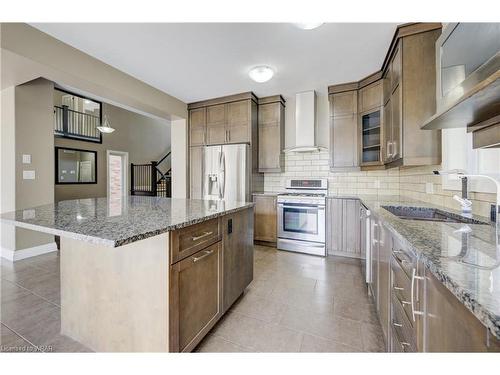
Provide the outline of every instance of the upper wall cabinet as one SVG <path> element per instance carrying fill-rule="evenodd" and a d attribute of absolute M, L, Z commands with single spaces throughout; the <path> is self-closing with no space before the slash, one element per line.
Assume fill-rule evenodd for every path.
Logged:
<path fill-rule="evenodd" d="M 200 108 L 189 111 L 190 137 L 190 146 L 198 146 L 206 144 L 206 108 Z"/>
<path fill-rule="evenodd" d="M 194 103 L 188 105 L 189 112 L 190 146 L 209 145 L 217 145 L 235 143 L 252 143 L 253 129 L 252 124 L 256 124 L 257 120 L 256 116 L 257 110 L 256 97 L 251 93 L 246 93 Z"/>
<path fill-rule="evenodd" d="M 358 149 L 357 118 L 358 96 L 357 90 L 351 90 L 337 93 L 332 93 L 329 95 L 330 111 L 330 167 L 332 170 L 343 169 L 349 169 L 358 167 Z M 330 92 L 334 91 L 333 87 L 329 87 Z"/>
<path fill-rule="evenodd" d="M 435 110 L 436 84 L 435 43 L 441 32 L 441 24 L 433 23 L 412 23 L 398 27 L 381 70 L 357 82 L 329 86 L 330 112 L 330 157 L 332 169 L 359 166 L 364 170 L 396 167 L 439 164 L 441 159 L 441 140 L 439 131 L 421 131 L 420 126 Z"/>
<path fill-rule="evenodd" d="M 385 68 L 384 83 L 384 113 L 386 117 L 384 121 L 384 161 L 388 167 L 428 165 L 440 164 L 441 160 L 441 136 L 439 131 L 422 131 L 419 126 L 436 111 L 436 88 L 435 43 L 440 34 L 440 28 L 431 24 L 427 29 L 423 26 L 419 32 L 405 35 L 398 39 L 391 51 L 389 62 Z"/>
<path fill-rule="evenodd" d="M 258 154 L 259 168 L 259 172 L 282 172 L 284 165 L 284 157 L 283 153 L 284 145 L 284 129 L 285 107 L 285 101 L 281 95 L 259 98 L 258 130 L 259 148 Z"/>

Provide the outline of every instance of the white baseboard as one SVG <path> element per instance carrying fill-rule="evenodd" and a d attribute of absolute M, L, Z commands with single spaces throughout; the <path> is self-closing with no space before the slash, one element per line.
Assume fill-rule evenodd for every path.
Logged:
<path fill-rule="evenodd" d="M 50 243 L 46 244 L 28 248 L 17 250 L 15 251 L 3 248 L 1 248 L 1 257 L 13 262 L 24 259 L 44 254 L 52 252 L 57 251 L 57 246 L 55 242 Z"/>

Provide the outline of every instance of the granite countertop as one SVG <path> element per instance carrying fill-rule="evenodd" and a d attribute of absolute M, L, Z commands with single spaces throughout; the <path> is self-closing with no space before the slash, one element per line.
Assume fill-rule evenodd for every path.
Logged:
<path fill-rule="evenodd" d="M 0 215 L 1 222 L 32 230 L 75 239 L 111 247 L 117 247 L 163 233 L 254 206 L 249 202 L 235 202 L 191 199 L 177 199 L 143 196 L 129 196 L 122 199 L 94 198 L 62 201 L 58 203 L 50 204 Z"/>
<path fill-rule="evenodd" d="M 491 224 L 486 225 L 410 220 L 401 219 L 381 207 L 386 205 L 397 206 L 411 206 L 435 208 L 461 215 L 459 211 L 400 196 L 358 196 L 362 203 L 376 216 L 382 220 L 384 226 L 404 245 L 412 249 L 434 276 L 464 304 L 492 333 L 496 337 L 500 340 L 500 250 L 495 226 Z M 488 218 L 473 215 L 474 219 L 488 223 L 490 222 Z"/>

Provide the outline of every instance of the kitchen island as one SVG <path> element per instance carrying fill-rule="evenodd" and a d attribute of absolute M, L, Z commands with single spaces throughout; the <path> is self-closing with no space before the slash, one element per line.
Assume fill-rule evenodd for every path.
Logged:
<path fill-rule="evenodd" d="M 170 352 L 191 351 L 242 293 L 253 277 L 253 203 L 132 196 L 121 199 L 96 198 L 65 201 L 1 215 L 2 222 L 24 228 L 60 236 L 61 240 L 60 268 L 61 294 L 61 333 L 96 351 L 123 351 Z"/>

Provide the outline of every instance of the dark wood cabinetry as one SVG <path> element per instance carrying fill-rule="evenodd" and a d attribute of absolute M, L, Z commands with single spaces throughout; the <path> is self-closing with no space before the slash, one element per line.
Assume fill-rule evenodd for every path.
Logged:
<path fill-rule="evenodd" d="M 243 292 L 253 279 L 253 209 L 245 209 L 240 211 L 170 232 L 170 245 L 169 302 L 169 352 L 188 352 L 194 348 Z"/>
<path fill-rule="evenodd" d="M 222 250 L 221 241 L 214 244 L 171 266 L 170 277 L 170 351 L 176 352 L 191 351 L 222 315 Z"/>
<path fill-rule="evenodd" d="M 271 246 L 275 246 L 277 241 L 277 196 L 273 195 L 253 194 L 253 202 L 255 203 L 254 210 L 254 214 L 255 218 L 254 223 L 254 240 Z"/>
<path fill-rule="evenodd" d="M 326 215 L 329 219 L 326 224 L 326 242 L 327 252 L 332 255 L 337 255 L 357 258 L 361 258 L 360 229 L 360 222 L 361 208 L 359 200 L 355 199 L 328 198 L 327 200 Z"/>
<path fill-rule="evenodd" d="M 251 209 L 224 216 L 222 220 L 223 242 L 223 311 L 226 312 L 242 293 L 252 280 L 253 276 L 253 230 L 252 232 L 254 216 Z"/>
<path fill-rule="evenodd" d="M 329 94 L 330 112 L 330 168 L 333 170 L 359 167 L 358 156 L 358 139 L 357 122 L 358 94 L 356 89 L 342 92 Z M 331 89 L 330 92 L 335 92 Z"/>
<path fill-rule="evenodd" d="M 283 151 L 284 147 L 285 107 L 285 100 L 279 95 L 259 99 L 258 129 L 259 139 L 259 149 L 258 153 L 259 167 L 259 172 L 282 172 L 284 165 L 284 156 Z"/>
<path fill-rule="evenodd" d="M 189 114 L 190 146 L 204 145 L 216 145 L 236 143 L 248 143 L 257 142 L 257 135 L 256 131 L 257 121 L 257 99 L 253 93 L 249 92 L 200 102 L 192 103 L 188 105 Z M 204 119 L 205 125 L 201 125 Z"/>

